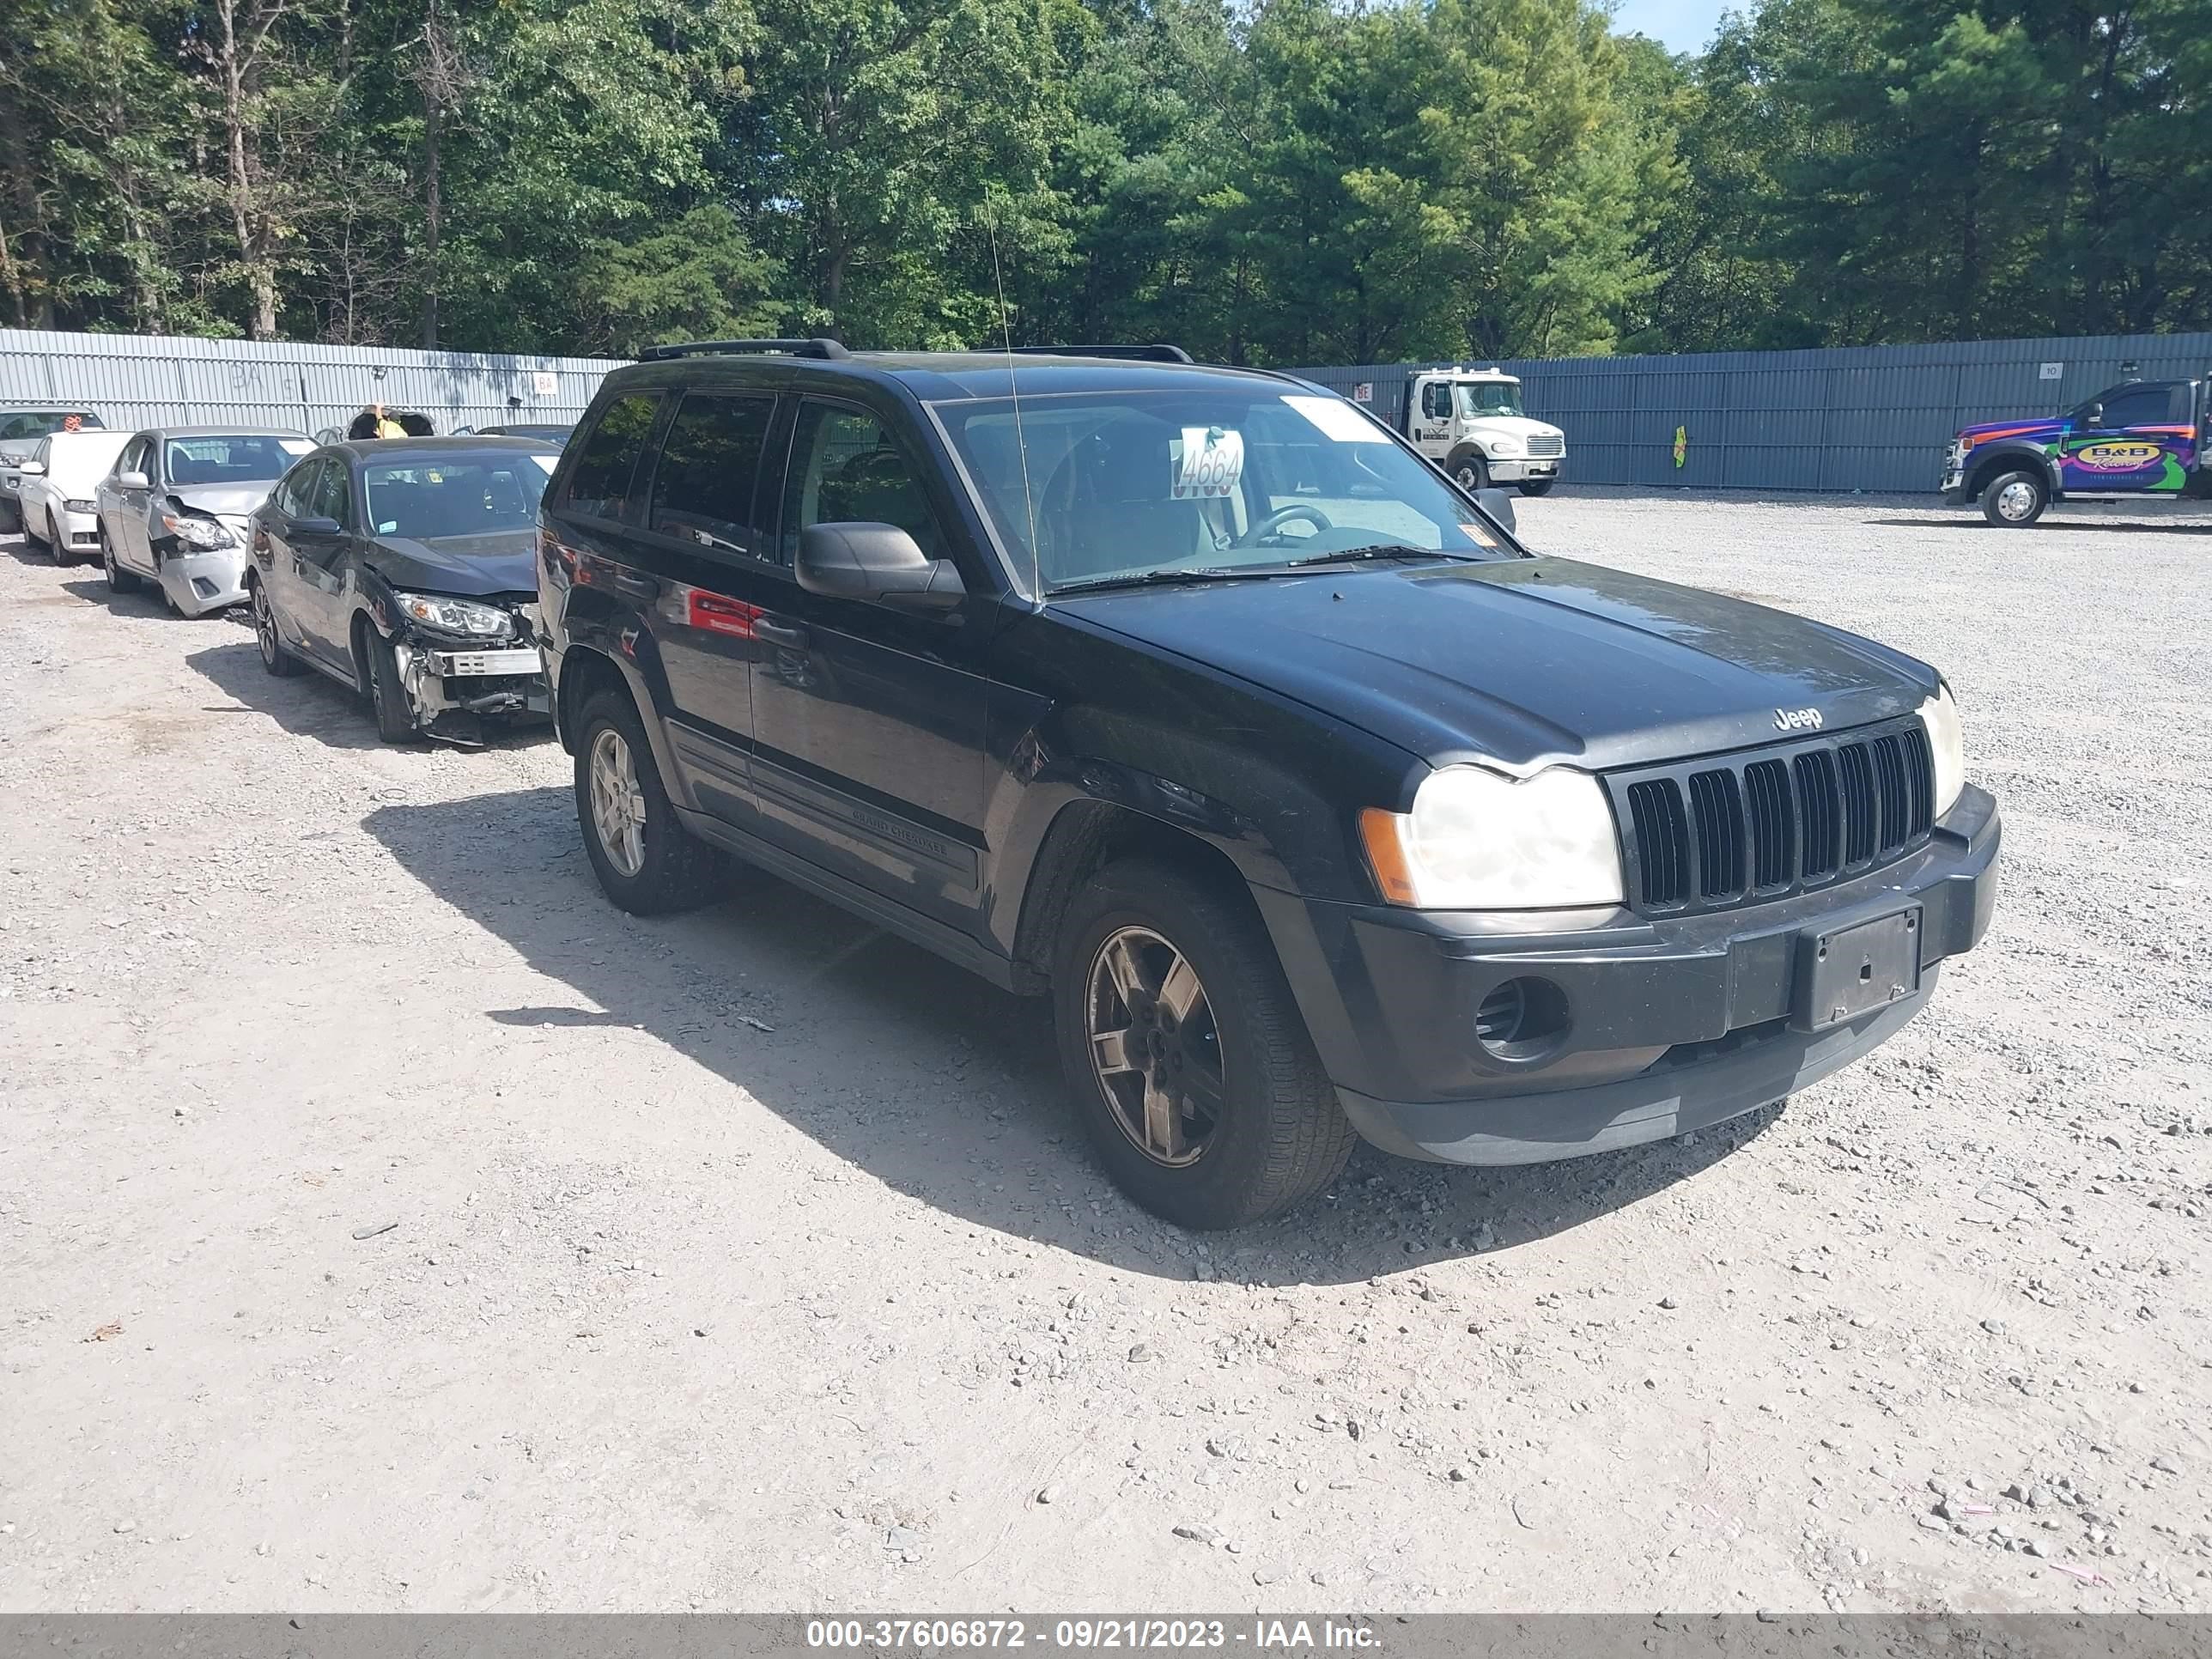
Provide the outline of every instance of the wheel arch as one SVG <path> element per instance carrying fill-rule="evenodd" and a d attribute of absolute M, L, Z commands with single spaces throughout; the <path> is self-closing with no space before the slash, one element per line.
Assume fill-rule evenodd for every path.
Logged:
<path fill-rule="evenodd" d="M 627 695 L 644 731 L 662 786 L 672 802 L 689 808 L 693 805 L 653 697 L 637 668 L 592 645 L 579 644 L 572 639 L 562 655 L 555 692 L 555 724 L 562 745 L 572 756 L 577 753 L 575 728 L 586 702 L 600 689 L 617 688 Z"/>
<path fill-rule="evenodd" d="M 1966 471 L 1966 492 L 1977 500 L 1996 476 L 2008 471 L 2033 471 L 2041 477 L 2051 497 L 2055 500 L 2060 491 L 2057 469 L 2052 459 L 2039 447 L 2024 443 L 2001 443 L 1974 453 Z"/>
<path fill-rule="evenodd" d="M 1070 799 L 1054 815 L 1030 866 L 1015 931 L 1014 964 L 1017 989 L 1033 994 L 1048 988 L 1053 948 L 1073 898 L 1090 878 L 1111 864 L 1140 857 L 1176 867 L 1249 912 L 1266 927 L 1244 874 L 1226 852 L 1197 834 L 1119 803 L 1089 798 Z"/>

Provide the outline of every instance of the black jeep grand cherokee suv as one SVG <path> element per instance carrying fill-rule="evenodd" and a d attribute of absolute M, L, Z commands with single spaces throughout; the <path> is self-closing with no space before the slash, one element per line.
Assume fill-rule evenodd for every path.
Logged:
<path fill-rule="evenodd" d="M 1789 1096 L 1885 1041 L 1931 995 L 1940 961 L 1971 949 L 1990 921 L 2000 827 L 1993 799 L 1964 781 L 1956 709 L 1932 668 L 1863 639 L 1771 610 L 1522 550 L 1498 502 L 1485 509 L 1353 404 L 1286 376 L 1192 365 L 1177 352 L 852 356 L 833 342 L 748 342 L 668 349 L 607 379 L 547 489 L 538 568 L 546 653 L 588 854 L 609 896 L 639 913 L 701 901 L 725 852 L 777 872 L 1009 988 L 1052 994 L 1064 1066 L 1099 1155 L 1139 1202 L 1188 1226 L 1233 1226 L 1283 1210 L 1332 1179 L 1358 1133 L 1395 1153 L 1479 1164 L 1558 1158 L 1674 1135 Z"/>

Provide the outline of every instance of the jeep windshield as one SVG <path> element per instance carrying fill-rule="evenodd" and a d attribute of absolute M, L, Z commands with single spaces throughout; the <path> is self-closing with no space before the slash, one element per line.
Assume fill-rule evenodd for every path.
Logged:
<path fill-rule="evenodd" d="M 1459 416 L 1472 418 L 1499 416 L 1526 416 L 1526 411 L 1521 402 L 1521 388 L 1516 383 L 1495 381 L 1455 382 L 1454 387 Z"/>
<path fill-rule="evenodd" d="M 1467 559 L 1513 556 L 1505 536 L 1380 428 L 1343 400 L 1287 387 L 1219 386 L 1023 396 L 1018 416 L 1011 398 L 932 404 L 1008 552 L 1049 592 L 1149 580 L 1255 578 L 1341 556 Z"/>

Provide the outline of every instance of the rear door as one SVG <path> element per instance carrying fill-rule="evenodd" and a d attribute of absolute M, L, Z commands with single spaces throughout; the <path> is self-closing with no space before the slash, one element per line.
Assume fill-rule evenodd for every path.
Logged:
<path fill-rule="evenodd" d="M 753 781 L 763 833 L 820 864 L 939 920 L 970 929 L 978 906 L 985 787 L 983 746 L 988 686 L 981 661 L 996 602 L 980 553 L 967 543 L 942 488 L 943 467 L 931 465 L 909 433 L 872 409 L 811 398 L 796 404 L 780 505 L 774 588 L 751 623 L 756 647 L 752 678 Z M 958 609 L 930 612 L 807 593 L 790 577 L 802 529 L 814 523 L 851 520 L 888 522 L 908 530 L 928 556 L 955 558 L 970 594 Z"/>
<path fill-rule="evenodd" d="M 307 520 L 328 520 L 339 526 L 336 533 L 295 532 L 296 564 L 304 592 L 301 623 L 324 657 L 339 665 L 352 666 L 349 628 L 350 618 L 347 590 L 354 534 L 361 528 L 350 461 L 342 453 L 328 457 L 308 504 Z"/>
<path fill-rule="evenodd" d="M 2146 382 L 2113 388 L 2100 398 L 2097 419 L 2068 438 L 2061 466 L 2062 487 L 2074 494 L 2177 493 L 2185 486 L 2195 452 L 2191 392 L 2188 382 Z"/>
<path fill-rule="evenodd" d="M 654 612 L 654 631 L 668 684 L 668 736 L 688 793 L 702 809 L 744 828 L 754 828 L 752 672 L 758 644 L 754 626 L 764 606 L 787 582 L 775 569 L 772 530 L 763 527 L 759 477 L 779 408 L 775 394 L 763 391 L 685 390 L 665 426 L 645 485 L 642 521 L 636 532 L 665 585 Z"/>

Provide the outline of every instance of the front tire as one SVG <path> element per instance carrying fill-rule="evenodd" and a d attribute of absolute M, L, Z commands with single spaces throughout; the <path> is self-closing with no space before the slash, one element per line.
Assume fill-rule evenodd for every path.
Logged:
<path fill-rule="evenodd" d="M 409 702 L 393 647 L 372 624 L 363 629 L 362 653 L 367 668 L 368 699 L 376 719 L 379 738 L 387 744 L 413 742 L 418 732 L 413 710 Z"/>
<path fill-rule="evenodd" d="M 2026 527 L 2039 520 L 2049 503 L 2049 485 L 2037 472 L 2026 470 L 2014 470 L 2000 472 L 1985 485 L 1979 498 L 1986 521 L 1999 527 Z"/>
<path fill-rule="evenodd" d="M 1176 868 L 1141 860 L 1109 866 L 1073 899 L 1055 951 L 1053 998 L 1060 1058 L 1086 1133 L 1116 1184 L 1141 1207 L 1185 1228 L 1205 1231 L 1243 1226 L 1284 1212 L 1321 1190 L 1340 1172 L 1356 1139 L 1304 1027 L 1266 932 L 1249 909 Z"/>
<path fill-rule="evenodd" d="M 1470 495 L 1489 487 L 1490 477 L 1486 459 L 1480 453 L 1469 451 L 1452 457 L 1447 469 L 1457 484 Z"/>
<path fill-rule="evenodd" d="M 119 566 L 104 523 L 98 531 L 100 551 L 107 586 L 112 594 L 129 594 L 136 592 L 141 587 L 141 578 L 136 574 L 124 570 Z"/>
<path fill-rule="evenodd" d="M 47 516 L 45 544 L 49 557 L 57 567 L 66 567 L 74 562 L 67 551 L 67 546 L 50 512 Z"/>
<path fill-rule="evenodd" d="M 1520 494 L 1528 497 L 1540 497 L 1549 494 L 1557 480 L 1549 478 L 1521 482 L 1518 487 Z"/>
<path fill-rule="evenodd" d="M 620 908 L 634 915 L 666 914 L 692 908 L 712 900 L 727 863 L 720 851 L 695 836 L 678 821 L 660 777 L 643 726 L 626 690 L 610 686 L 589 696 L 580 713 L 575 739 L 574 798 L 586 850 L 605 893 Z"/>

